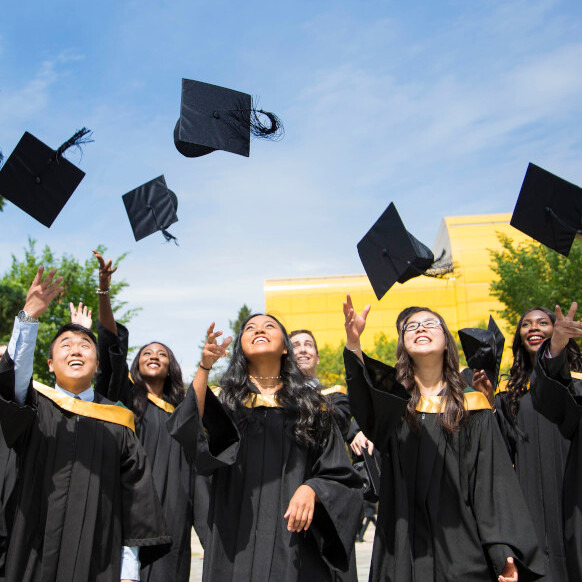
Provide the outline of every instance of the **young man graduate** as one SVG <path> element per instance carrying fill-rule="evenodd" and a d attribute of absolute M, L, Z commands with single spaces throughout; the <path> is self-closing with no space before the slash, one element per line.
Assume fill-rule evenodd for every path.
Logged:
<path fill-rule="evenodd" d="M 48 369 L 56 375 L 55 389 L 32 385 L 32 364 L 39 318 L 60 291 L 61 278 L 56 278 L 53 269 L 44 280 L 41 266 L 28 292 L 24 309 L 16 316 L 13 334 L 7 352 L 0 362 L 0 422 L 7 444 L 17 454 L 19 473 L 11 522 L 8 526 L 9 536 L 5 567 L 6 579 L 24 582 L 108 582 L 139 580 L 139 564 L 151 561 L 168 551 L 170 542 L 146 457 L 134 433 L 132 413 L 94 393 L 91 383 L 97 369 L 96 342 L 93 333 L 77 324 L 67 324 L 58 331 L 49 348 Z"/>

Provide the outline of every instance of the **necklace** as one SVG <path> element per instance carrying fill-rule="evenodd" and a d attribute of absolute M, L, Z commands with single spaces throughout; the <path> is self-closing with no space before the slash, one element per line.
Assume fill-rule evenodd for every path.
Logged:
<path fill-rule="evenodd" d="M 280 375 L 276 376 L 268 376 L 264 377 L 260 376 L 254 376 L 250 375 L 248 376 L 252 379 L 261 380 L 280 380 L 281 378 L 281 376 Z"/>

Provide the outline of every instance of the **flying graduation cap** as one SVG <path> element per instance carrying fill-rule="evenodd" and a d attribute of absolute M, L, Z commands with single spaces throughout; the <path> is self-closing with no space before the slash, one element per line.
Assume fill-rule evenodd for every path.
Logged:
<path fill-rule="evenodd" d="M 250 95 L 229 89 L 189 79 L 182 79 L 182 91 L 180 117 L 174 129 L 174 142 L 178 151 L 187 157 L 199 157 L 219 149 L 248 157 L 250 150 L 250 135 L 275 141 L 281 138 L 284 133 L 282 123 L 276 115 L 257 108 Z"/>
<path fill-rule="evenodd" d="M 0 170 L 0 194 L 45 226 L 50 227 L 86 174 L 65 158 L 63 154 L 68 148 L 91 142 L 91 131 L 83 127 L 55 151 L 28 132 L 25 132 L 17 145 Z"/>
<path fill-rule="evenodd" d="M 460 329 L 458 332 L 462 347 L 464 353 L 469 367 L 474 370 L 484 370 L 494 389 L 497 387 L 498 380 L 505 339 L 492 316 L 490 316 L 487 330 L 476 328 L 470 328 Z"/>
<path fill-rule="evenodd" d="M 378 300 L 397 282 L 401 283 L 423 274 L 431 276 L 440 276 L 453 270 L 452 262 L 443 262 L 444 253 L 436 262 L 432 251 L 406 230 L 394 204 L 390 203 L 388 207 L 372 227 L 360 241 L 357 246 L 359 256 Z"/>
<path fill-rule="evenodd" d="M 569 254 L 574 238 L 579 237 L 582 232 L 582 188 L 564 180 L 535 165 L 530 163 L 527 170 L 510 223 L 514 227 L 541 243 L 565 256 Z"/>
<path fill-rule="evenodd" d="M 123 195 L 123 200 L 134 235 L 136 242 L 160 230 L 167 241 L 173 240 L 177 245 L 177 239 L 166 228 L 178 221 L 177 213 L 178 201 L 176 195 L 167 186 L 165 177 L 162 175 Z"/>

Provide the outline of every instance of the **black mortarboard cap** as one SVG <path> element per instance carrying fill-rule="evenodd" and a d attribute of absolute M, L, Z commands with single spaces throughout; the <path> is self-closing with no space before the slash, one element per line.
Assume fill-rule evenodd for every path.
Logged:
<path fill-rule="evenodd" d="M 182 79 L 182 91 L 180 117 L 174 129 L 174 140 L 177 150 L 187 157 L 199 157 L 219 149 L 248 157 L 250 150 L 250 135 L 274 140 L 282 137 L 283 129 L 280 121 L 274 114 L 256 109 L 250 95 L 241 92 L 194 80 Z M 263 124 L 260 115 L 268 121 L 268 125 Z"/>
<path fill-rule="evenodd" d="M 74 135 L 56 150 L 50 148 L 31 134 L 26 131 L 0 171 L 0 194 L 47 227 L 50 227 L 85 175 L 85 173 L 74 165 L 63 156 L 64 151 L 72 146 L 78 146 L 90 141 L 90 131 L 84 128 Z"/>
<path fill-rule="evenodd" d="M 513 226 L 541 243 L 565 256 L 569 254 L 574 238 L 582 232 L 582 188 L 564 180 L 537 166 L 530 163 L 527 170 L 510 223 Z"/>
<path fill-rule="evenodd" d="M 474 370 L 484 370 L 495 389 L 498 380 L 505 339 L 494 320 L 490 315 L 488 329 L 470 328 L 460 329 L 458 332 L 462 347 L 464 353 L 467 361 L 467 365 Z"/>
<path fill-rule="evenodd" d="M 166 230 L 170 225 L 178 221 L 177 212 L 178 201 L 176 196 L 167 186 L 165 177 L 162 175 L 121 196 L 123 200 L 134 235 L 136 242 L 160 230 L 167 241 L 173 240 L 177 239 Z"/>
<path fill-rule="evenodd" d="M 433 252 L 407 231 L 393 203 L 391 203 L 385 211 L 357 245 L 358 252 L 363 265 L 378 300 L 397 282 L 402 283 L 422 274 L 432 266 L 434 259 Z"/>

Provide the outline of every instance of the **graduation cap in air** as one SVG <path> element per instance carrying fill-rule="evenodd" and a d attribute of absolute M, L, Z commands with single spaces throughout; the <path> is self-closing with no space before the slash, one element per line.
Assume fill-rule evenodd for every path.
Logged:
<path fill-rule="evenodd" d="M 357 245 L 359 256 L 378 300 L 382 298 L 385 294 L 396 282 L 403 283 L 410 279 L 423 274 L 438 276 L 452 271 L 452 263 L 442 263 L 443 255 L 435 262 L 433 252 L 406 230 L 394 204 L 390 203 L 388 207 Z"/>
<path fill-rule="evenodd" d="M 174 142 L 178 151 L 187 157 L 199 157 L 219 149 L 248 157 L 250 149 L 250 136 L 273 140 L 278 140 L 283 136 L 284 130 L 279 118 L 272 113 L 257 109 L 250 95 L 237 91 L 189 79 L 182 79 L 182 91 L 180 117 L 174 129 Z"/>
<path fill-rule="evenodd" d="M 55 151 L 26 131 L 0 171 L 0 194 L 47 227 L 50 227 L 86 174 L 70 162 L 63 155 L 66 150 L 73 146 L 79 146 L 92 141 L 90 131 L 83 127 Z"/>
<path fill-rule="evenodd" d="M 464 353 L 469 367 L 474 370 L 484 370 L 494 389 L 496 388 L 500 369 L 505 339 L 492 317 L 490 316 L 487 329 L 471 328 L 460 329 L 458 332 L 462 347 Z"/>
<path fill-rule="evenodd" d="M 177 245 L 177 239 L 167 231 L 168 227 L 178 221 L 177 212 L 178 201 L 176 195 L 167 186 L 164 175 L 162 175 L 123 195 L 123 200 L 134 235 L 136 242 L 160 230 L 167 241 L 173 240 Z"/>
<path fill-rule="evenodd" d="M 528 167 L 510 223 L 514 227 L 541 243 L 565 256 L 569 254 L 574 239 L 582 233 L 582 188 L 564 180 L 537 166 L 530 163 Z"/>

